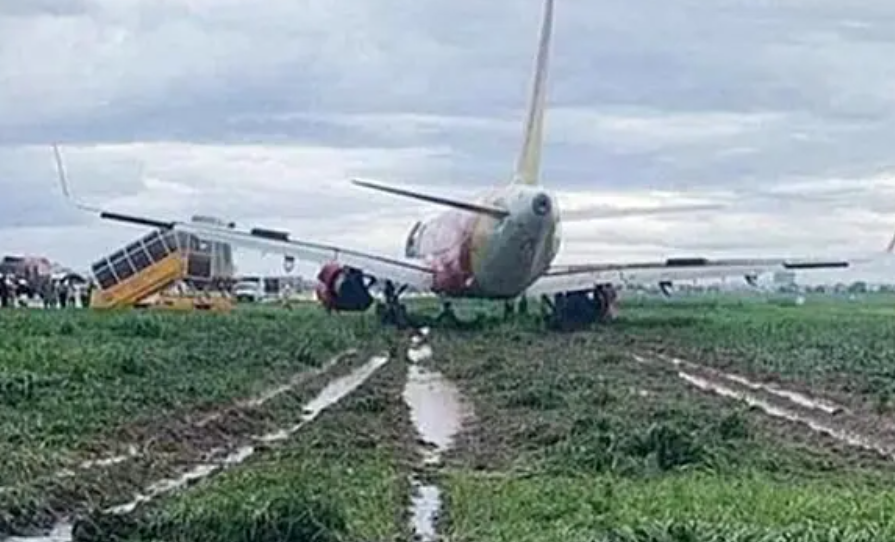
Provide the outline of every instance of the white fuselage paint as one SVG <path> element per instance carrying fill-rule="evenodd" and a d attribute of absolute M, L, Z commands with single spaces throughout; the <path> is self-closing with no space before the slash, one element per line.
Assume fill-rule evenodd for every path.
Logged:
<path fill-rule="evenodd" d="M 481 203 L 507 210 L 509 215 L 501 219 L 460 210 L 451 209 L 416 227 L 411 236 L 408 256 L 428 261 L 448 286 L 438 288 L 443 294 L 453 297 L 513 298 L 519 296 L 549 268 L 557 254 L 561 244 L 560 215 L 556 199 L 540 187 L 515 184 L 499 188 L 477 199 Z M 538 200 L 546 202 L 544 211 L 540 213 L 535 210 Z"/>
<path fill-rule="evenodd" d="M 538 187 L 514 185 L 505 191 L 503 197 L 511 215 L 495 223 L 484 244 L 479 260 L 473 260 L 473 274 L 482 293 L 491 297 L 516 297 L 538 279 L 551 265 L 558 251 L 560 242 L 558 212 L 555 199 Z M 546 197 L 550 207 L 545 214 L 537 214 L 534 209 L 536 197 Z"/>

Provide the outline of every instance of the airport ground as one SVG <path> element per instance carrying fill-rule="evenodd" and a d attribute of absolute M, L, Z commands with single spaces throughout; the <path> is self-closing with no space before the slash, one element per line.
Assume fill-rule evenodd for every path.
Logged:
<path fill-rule="evenodd" d="M 653 540 L 881 540 L 895 536 L 895 368 L 895 297 L 879 294 L 853 300 L 810 296 L 802 307 L 756 297 L 625 300 L 619 321 L 590 331 L 568 334 L 546 333 L 535 319 L 504 323 L 498 311 L 474 305 L 488 316 L 470 329 L 433 328 L 425 338 L 378 327 L 372 314 L 328 317 L 317 307 L 239 309 L 231 314 L 140 312 L 104 313 L 84 310 L 0 312 L 0 533 L 26 535 L 56 526 L 63 539 L 73 517 L 75 539 L 152 541 L 409 540 L 439 491 L 441 510 L 434 527 L 450 541 Z M 443 456 L 430 462 L 440 444 L 451 441 Z M 417 311 L 434 311 L 431 301 L 418 301 Z M 414 484 L 423 486 L 426 499 L 414 498 Z M 433 412 L 418 409 L 428 393 Z M 408 374 L 419 386 L 408 393 Z"/>

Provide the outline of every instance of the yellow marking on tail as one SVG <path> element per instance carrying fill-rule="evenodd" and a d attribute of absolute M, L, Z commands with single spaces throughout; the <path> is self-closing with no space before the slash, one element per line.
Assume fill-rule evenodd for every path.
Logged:
<path fill-rule="evenodd" d="M 544 13 L 540 36 L 540 40 L 528 113 L 524 129 L 522 150 L 517 162 L 513 182 L 515 184 L 538 185 L 539 178 L 544 122 L 544 112 L 546 100 L 546 87 L 550 44 L 552 32 L 554 0 L 545 0 Z"/>

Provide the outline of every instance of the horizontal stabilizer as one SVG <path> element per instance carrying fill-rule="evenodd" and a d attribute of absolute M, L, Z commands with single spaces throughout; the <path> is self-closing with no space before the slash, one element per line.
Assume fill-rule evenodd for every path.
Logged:
<path fill-rule="evenodd" d="M 489 216 L 499 219 L 506 218 L 509 214 L 507 210 L 478 203 L 473 203 L 454 200 L 442 197 L 423 194 L 405 189 L 396 188 L 360 179 L 352 179 L 352 183 L 360 186 L 388 193 L 455 208 Z"/>
<path fill-rule="evenodd" d="M 563 219 L 570 221 L 581 221 L 614 218 L 657 216 L 679 214 L 689 214 L 707 211 L 720 210 L 728 207 L 723 204 L 682 204 L 678 205 L 671 205 L 651 207 L 634 207 L 620 208 L 601 205 L 563 211 Z"/>

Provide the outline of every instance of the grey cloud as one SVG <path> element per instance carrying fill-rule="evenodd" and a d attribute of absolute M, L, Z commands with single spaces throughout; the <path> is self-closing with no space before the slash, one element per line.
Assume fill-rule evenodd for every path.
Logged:
<path fill-rule="evenodd" d="M 89 12 L 90 6 L 88 0 L 29 0 L 20 2 L 12 1 L 0 3 L 0 17 L 19 17 L 23 18 L 41 16 L 50 16 L 55 17 L 83 15 Z"/>
<path fill-rule="evenodd" d="M 542 2 L 466 2 L 390 0 L 362 3 L 347 0 L 273 1 L 260 6 L 243 0 L 177 2 L 97 0 L 57 4 L 41 0 L 0 5 L 0 186 L 0 227 L 21 224 L 76 224 L 85 219 L 59 200 L 48 144 L 53 141 L 65 143 L 70 175 L 83 196 L 137 206 L 144 195 L 147 207 L 174 217 L 200 211 L 229 216 L 326 218 L 367 220 L 366 204 L 372 201 L 387 213 L 409 204 L 342 194 L 302 195 L 284 188 L 266 192 L 253 189 L 304 177 L 302 161 L 291 161 L 282 171 L 219 153 L 191 163 L 189 143 L 202 155 L 211 147 L 239 150 L 251 145 L 353 150 L 373 149 L 394 158 L 373 165 L 346 153 L 347 166 L 307 175 L 318 183 L 355 173 L 461 191 L 508 179 L 518 147 Z M 582 189 L 729 191 L 743 208 L 779 213 L 851 207 L 885 216 L 891 211 L 885 189 L 875 186 L 836 195 L 760 194 L 782 183 L 870 177 L 894 169 L 889 143 L 895 136 L 895 109 L 892 102 L 895 5 L 881 0 L 831 1 L 684 0 L 672 3 L 570 0 L 558 2 L 542 177 L 551 188 Z M 129 151 L 111 152 L 105 145 L 131 143 Z M 779 242 L 757 232 L 752 243 Z M 164 198 L 164 190 L 187 190 L 177 198 Z M 706 248 L 727 243 L 702 237 Z M 169 184 L 155 192 L 151 179 Z M 231 183 L 239 175 L 246 179 L 243 187 Z M 80 149 L 79 145 L 103 144 L 99 149 Z M 159 148 L 182 143 L 180 150 Z"/>

